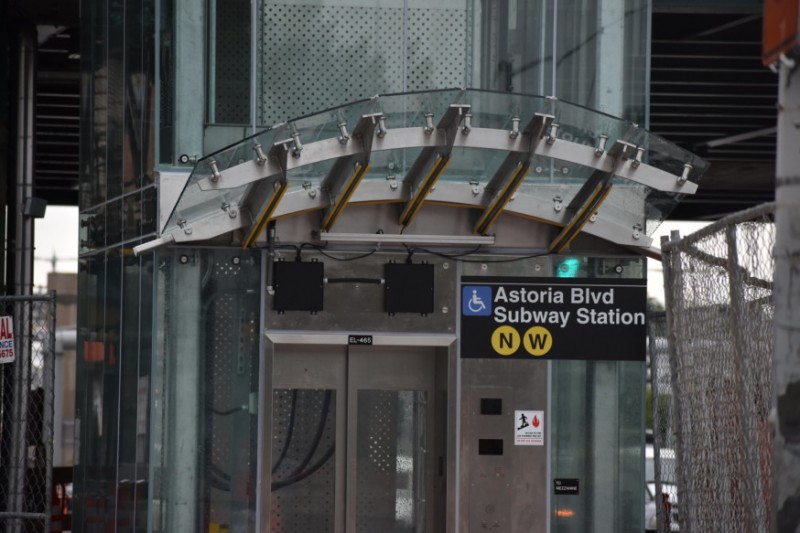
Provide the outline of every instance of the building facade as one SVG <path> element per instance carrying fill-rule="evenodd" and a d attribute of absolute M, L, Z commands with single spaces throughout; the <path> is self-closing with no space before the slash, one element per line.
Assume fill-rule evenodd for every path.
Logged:
<path fill-rule="evenodd" d="M 704 162 L 646 131 L 649 4 L 646 0 L 561 1 L 391 0 L 316 1 L 86 0 L 82 1 L 81 208 L 74 526 L 77 531 L 339 531 L 641 531 L 643 526 L 644 286 L 649 235 L 704 171 Z"/>

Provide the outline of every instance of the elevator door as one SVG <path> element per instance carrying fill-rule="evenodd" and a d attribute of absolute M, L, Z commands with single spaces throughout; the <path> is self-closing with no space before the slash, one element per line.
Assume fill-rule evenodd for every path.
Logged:
<path fill-rule="evenodd" d="M 273 366 L 273 407 L 272 411 L 270 528 L 273 533 L 371 533 L 375 532 L 426 533 L 433 531 L 434 413 L 435 354 L 433 348 L 316 346 L 292 345 L 276 349 Z"/>

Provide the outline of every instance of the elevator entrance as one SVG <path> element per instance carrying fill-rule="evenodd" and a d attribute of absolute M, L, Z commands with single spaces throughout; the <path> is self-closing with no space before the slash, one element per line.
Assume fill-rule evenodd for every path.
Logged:
<path fill-rule="evenodd" d="M 432 347 L 281 345 L 275 349 L 273 358 L 271 423 L 270 454 L 270 531 L 284 533 L 327 532 L 432 532 L 443 517 L 441 509 L 444 504 L 445 430 L 445 401 L 437 409 L 437 349 Z"/>

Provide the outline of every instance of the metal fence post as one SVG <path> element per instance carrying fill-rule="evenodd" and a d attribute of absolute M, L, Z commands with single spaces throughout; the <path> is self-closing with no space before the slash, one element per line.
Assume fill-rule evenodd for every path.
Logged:
<path fill-rule="evenodd" d="M 752 403 L 745 382 L 748 373 L 744 350 L 745 340 L 741 332 L 745 322 L 743 315 L 744 298 L 743 289 L 744 281 L 738 259 L 737 234 L 736 224 L 726 227 L 725 236 L 727 248 L 727 272 L 729 281 L 730 303 L 727 313 L 730 325 L 730 334 L 733 340 L 734 381 L 738 399 L 736 407 L 739 412 L 739 437 L 735 442 L 748 471 L 746 476 L 738 476 L 745 483 L 745 487 L 737 487 L 743 502 L 745 521 L 745 531 L 754 531 L 758 529 L 753 517 L 753 511 L 756 504 L 750 485 L 746 480 L 758 479 L 753 474 L 757 472 L 758 458 L 752 456 L 752 446 L 748 445 L 750 435 L 754 435 L 757 431 L 750 426 L 753 419 Z M 732 465 L 740 465 L 740 461 L 732 461 Z"/>
<path fill-rule="evenodd" d="M 664 255 L 663 266 L 668 342 L 668 349 L 670 365 L 672 392 L 672 405 L 676 442 L 676 480 L 681 501 L 681 508 L 684 509 L 681 526 L 687 531 L 692 531 L 692 516 L 684 510 L 691 509 L 692 491 L 688 489 L 688 478 L 687 473 L 689 456 L 684 457 L 683 451 L 687 447 L 685 429 L 683 422 L 681 399 L 682 395 L 681 373 L 677 349 L 678 337 L 677 333 L 679 326 L 676 319 L 683 310 L 682 279 L 681 257 L 679 252 L 674 250 L 670 243 L 678 241 L 680 237 L 678 232 L 673 232 L 670 239 L 662 238 L 662 250 Z M 659 525 L 659 531 L 663 531 L 663 521 Z"/>
<path fill-rule="evenodd" d="M 45 522 L 46 530 L 50 528 L 52 510 L 51 503 L 52 493 L 54 489 L 53 483 L 54 409 L 55 363 L 56 323 L 56 292 L 51 290 L 49 300 L 50 308 L 48 344 L 47 348 L 44 352 L 43 371 L 43 389 L 44 394 L 42 438 L 45 449 L 45 510 L 50 509 L 46 514 Z"/>

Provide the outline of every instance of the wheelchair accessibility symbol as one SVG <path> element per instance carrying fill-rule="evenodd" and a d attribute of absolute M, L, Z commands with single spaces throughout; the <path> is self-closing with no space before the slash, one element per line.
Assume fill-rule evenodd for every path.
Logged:
<path fill-rule="evenodd" d="M 490 286 L 466 286 L 462 288 L 462 313 L 466 316 L 490 316 L 492 312 L 492 291 Z"/>

